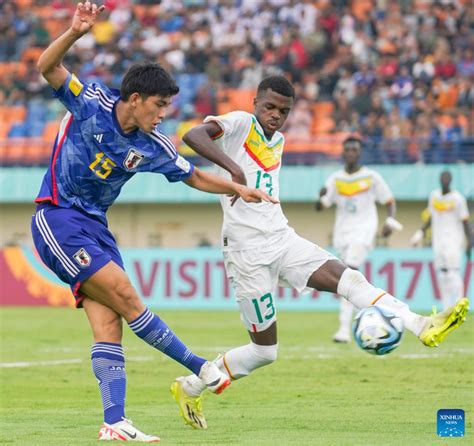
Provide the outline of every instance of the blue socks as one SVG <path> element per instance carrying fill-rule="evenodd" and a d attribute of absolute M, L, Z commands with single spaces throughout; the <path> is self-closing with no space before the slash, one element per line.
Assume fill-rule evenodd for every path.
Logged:
<path fill-rule="evenodd" d="M 202 366 L 206 360 L 193 354 L 182 342 L 167 325 L 166 323 L 148 309 L 146 309 L 139 317 L 128 323 L 135 334 L 149 344 L 189 369 L 198 376 Z"/>
<path fill-rule="evenodd" d="M 92 346 L 92 367 L 99 384 L 104 410 L 104 421 L 110 425 L 122 420 L 125 416 L 124 412 L 126 388 L 126 376 L 123 349 L 121 345 L 112 343 L 100 342 Z"/>

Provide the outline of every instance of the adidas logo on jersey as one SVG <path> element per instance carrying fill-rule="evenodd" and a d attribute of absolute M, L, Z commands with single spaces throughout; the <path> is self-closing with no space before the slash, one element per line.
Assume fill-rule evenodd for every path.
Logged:
<path fill-rule="evenodd" d="M 100 143 L 101 143 L 103 138 L 103 134 L 94 134 L 94 138 Z"/>

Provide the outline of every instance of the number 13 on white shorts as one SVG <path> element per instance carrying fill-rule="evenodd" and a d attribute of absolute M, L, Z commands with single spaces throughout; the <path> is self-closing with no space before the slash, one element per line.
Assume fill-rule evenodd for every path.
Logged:
<path fill-rule="evenodd" d="M 261 332 L 270 326 L 276 320 L 276 310 L 274 304 L 272 293 L 267 293 L 259 297 L 252 297 L 239 300 L 239 304 L 241 311 L 241 316 L 244 323 L 251 332 Z"/>

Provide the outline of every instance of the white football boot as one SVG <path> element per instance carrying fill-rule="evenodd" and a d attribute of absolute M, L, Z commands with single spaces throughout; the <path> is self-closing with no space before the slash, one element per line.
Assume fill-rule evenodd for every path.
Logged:
<path fill-rule="evenodd" d="M 160 437 L 145 434 L 137 429 L 130 420 L 123 418 L 122 421 L 112 424 L 108 424 L 104 422 L 99 432 L 98 437 L 99 441 L 112 441 L 116 440 L 121 441 L 131 441 L 151 443 L 155 443 L 160 442 Z"/>
<path fill-rule="evenodd" d="M 341 328 L 334 334 L 333 339 L 333 341 L 337 343 L 349 343 L 351 340 L 350 332 L 345 329 Z"/>
<path fill-rule="evenodd" d="M 202 366 L 199 377 L 203 382 L 205 384 L 207 389 L 213 393 L 218 394 L 222 393 L 231 383 L 229 376 L 221 371 L 214 362 L 208 361 Z"/>

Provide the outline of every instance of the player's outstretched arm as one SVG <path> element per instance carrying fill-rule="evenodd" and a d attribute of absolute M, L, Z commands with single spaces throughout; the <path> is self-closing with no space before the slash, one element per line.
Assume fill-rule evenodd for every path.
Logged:
<path fill-rule="evenodd" d="M 105 6 L 98 6 L 94 3 L 87 2 L 83 3 L 78 3 L 70 28 L 53 42 L 46 49 L 41 55 L 36 66 L 51 86 L 55 89 L 59 89 L 66 79 L 69 74 L 68 70 L 62 65 L 62 61 L 66 53 L 75 42 L 92 28 L 98 15 L 105 9 Z"/>
<path fill-rule="evenodd" d="M 185 183 L 192 187 L 203 191 L 212 193 L 237 195 L 247 202 L 258 202 L 265 201 L 273 203 L 279 203 L 279 201 L 260 190 L 250 188 L 226 179 L 217 175 L 203 171 L 195 167 L 194 173 L 189 178 L 185 180 Z"/>
<path fill-rule="evenodd" d="M 231 175 L 234 182 L 245 185 L 247 184 L 245 175 L 240 166 L 218 148 L 214 143 L 212 138 L 214 138 L 222 132 L 220 126 L 215 122 L 212 121 L 193 128 L 183 136 L 183 141 L 200 155 L 228 171 Z"/>

